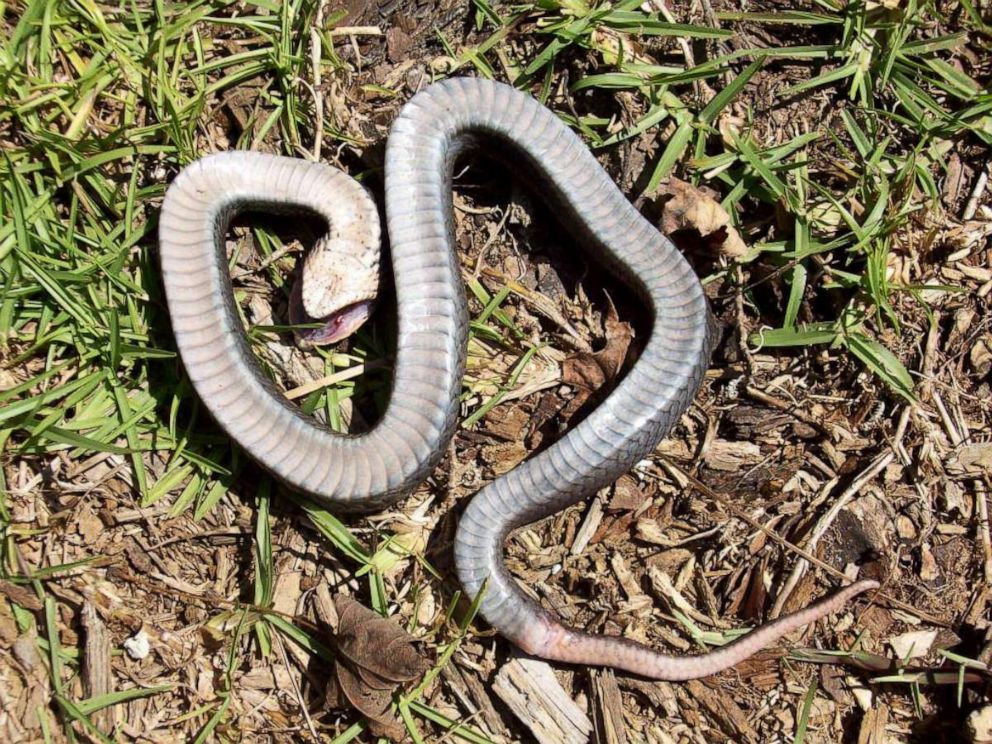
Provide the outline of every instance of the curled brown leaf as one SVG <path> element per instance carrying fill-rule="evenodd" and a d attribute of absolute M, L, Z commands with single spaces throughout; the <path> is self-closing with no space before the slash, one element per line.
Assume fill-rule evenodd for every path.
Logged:
<path fill-rule="evenodd" d="M 427 671 L 430 663 L 414 649 L 414 638 L 392 619 L 383 617 L 346 595 L 335 597 L 335 608 L 339 618 L 336 645 L 338 657 L 335 663 L 334 675 L 328 684 L 325 700 L 329 708 L 352 707 L 368 718 L 371 732 L 398 742 L 403 739 L 406 731 L 390 710 L 394 693 L 404 684 L 416 680 Z"/>
<path fill-rule="evenodd" d="M 604 324 L 606 340 L 605 346 L 597 352 L 587 352 L 583 351 L 573 354 L 564 361 L 562 369 L 562 381 L 575 388 L 576 394 L 562 412 L 562 417 L 567 420 L 598 390 L 616 378 L 623 366 L 633 335 L 633 329 L 629 323 L 619 320 L 615 308 L 610 305 Z"/>
<path fill-rule="evenodd" d="M 687 235 L 712 252 L 732 258 L 738 258 L 746 254 L 747 246 L 731 223 L 730 216 L 718 201 L 702 190 L 673 176 L 658 194 L 663 204 L 661 228 L 666 235 Z"/>

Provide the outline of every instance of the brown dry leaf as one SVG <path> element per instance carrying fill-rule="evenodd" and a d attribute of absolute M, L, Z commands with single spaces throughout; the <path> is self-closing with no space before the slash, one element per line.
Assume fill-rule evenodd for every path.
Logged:
<path fill-rule="evenodd" d="M 407 633 L 393 620 L 381 616 L 347 596 L 339 595 L 335 600 L 335 606 L 339 614 L 338 649 L 351 663 L 370 671 L 382 678 L 396 682 L 409 682 L 423 674 L 428 667 L 426 660 L 415 650 L 412 644 L 415 639 Z"/>
<path fill-rule="evenodd" d="M 606 345 L 600 351 L 594 352 L 581 351 L 565 359 L 562 368 L 562 381 L 576 389 L 576 395 L 562 411 L 563 418 L 567 420 L 601 387 L 616 378 L 622 367 L 633 336 L 633 330 L 630 324 L 619 320 L 615 309 L 611 304 L 605 322 Z"/>
<path fill-rule="evenodd" d="M 672 177 L 658 195 L 664 200 L 661 229 L 667 236 L 686 231 L 699 239 L 704 246 L 721 255 L 737 259 L 747 253 L 747 247 L 737 231 L 730 223 L 730 217 L 719 203 L 703 191 L 688 183 Z"/>
<path fill-rule="evenodd" d="M 384 618 L 346 595 L 338 595 L 334 602 L 339 619 L 336 643 L 338 653 L 334 678 L 329 682 L 325 700 L 328 706 L 334 709 L 349 704 L 368 718 L 373 734 L 398 741 L 404 737 L 405 729 L 390 711 L 393 694 L 397 688 L 422 676 L 430 666 L 413 646 L 414 639 L 392 619 Z"/>
<path fill-rule="evenodd" d="M 374 733 L 388 738 L 393 741 L 401 741 L 404 736 L 404 728 L 389 710 L 392 699 L 392 691 L 388 689 L 372 689 L 344 663 L 336 662 L 335 667 L 336 683 L 341 694 L 354 708 L 366 716 Z"/>

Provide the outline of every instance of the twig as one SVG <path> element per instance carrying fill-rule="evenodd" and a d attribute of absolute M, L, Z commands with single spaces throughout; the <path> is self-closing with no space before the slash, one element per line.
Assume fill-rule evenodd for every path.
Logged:
<path fill-rule="evenodd" d="M 804 547 L 811 553 L 815 550 L 820 540 L 829 529 L 842 509 L 880 472 L 891 463 L 895 456 L 891 449 L 878 457 L 864 470 L 858 475 L 834 502 L 831 507 L 817 523 Z M 771 619 L 778 616 L 810 564 L 806 559 L 800 559 L 793 568 L 783 588 L 779 593 L 770 615 Z"/>
<path fill-rule="evenodd" d="M 992 537 L 990 537 L 990 527 L 986 485 L 981 478 L 975 478 L 972 482 L 974 488 L 978 523 L 977 528 L 984 553 L 983 570 L 985 577 L 986 583 L 992 583 Z M 970 436 L 960 412 L 959 407 L 955 405 L 955 411 L 958 419 L 961 423 L 961 430 L 955 423 L 938 393 L 934 390 L 932 396 L 948 435 L 955 448 L 959 448 Z"/>
<path fill-rule="evenodd" d="M 314 99 L 315 119 L 313 150 L 313 160 L 319 163 L 321 155 L 324 122 L 323 111 L 323 94 L 321 88 L 321 39 L 318 29 L 324 28 L 324 9 L 326 2 L 322 0 L 318 5 L 314 24 L 310 31 L 310 51 L 313 80 L 311 91 Z"/>
<path fill-rule="evenodd" d="M 197 593 L 173 586 L 160 580 L 153 574 L 138 575 L 131 570 L 122 556 L 108 557 L 113 572 L 122 580 L 135 585 L 147 591 L 176 600 L 184 600 L 195 603 L 207 610 L 222 608 L 234 611 L 245 611 L 254 612 L 261 616 L 270 615 L 280 616 L 295 625 L 319 635 L 323 630 L 307 617 L 289 614 L 272 608 L 266 608 L 255 604 L 229 600 L 211 591 Z"/>
<path fill-rule="evenodd" d="M 710 1 L 711 0 L 700 0 L 701 5 L 707 22 L 711 28 L 717 29 L 721 28 L 719 20 Z M 717 49 L 721 55 L 728 55 L 731 51 L 730 46 L 721 39 L 716 39 L 715 44 Z M 725 71 L 722 75 L 724 85 L 728 85 L 731 81 L 731 72 Z"/>
<path fill-rule="evenodd" d="M 837 430 L 802 411 L 797 404 L 788 403 L 764 392 L 751 385 L 747 385 L 744 390 L 750 397 L 784 412 L 811 426 L 821 433 L 833 439 L 839 435 Z"/>
<path fill-rule="evenodd" d="M 677 35 L 676 42 L 682 50 L 685 61 L 686 70 L 696 67 L 694 54 L 688 39 Z M 678 21 L 671 12 L 664 0 L 649 0 L 648 4 L 664 18 L 666 22 L 674 24 Z M 708 95 L 711 99 L 714 94 L 712 90 L 702 79 L 693 81 L 693 86 L 700 106 L 705 105 L 704 97 Z"/>
<path fill-rule="evenodd" d="M 990 539 L 990 524 L 988 506 L 988 483 L 976 478 L 975 483 L 975 494 L 978 510 L 979 532 L 985 556 L 983 565 L 986 584 L 992 584 L 992 539 Z"/>
<path fill-rule="evenodd" d="M 274 263 L 290 253 L 295 252 L 296 247 L 292 244 L 282 246 L 276 250 L 255 267 L 241 271 L 236 274 L 232 274 L 232 280 L 238 280 L 258 273 L 264 270 Z"/>
<path fill-rule="evenodd" d="M 378 26 L 341 26 L 330 30 L 329 33 L 332 36 L 380 36 L 384 34 Z"/>
<path fill-rule="evenodd" d="M 912 464 L 912 460 L 903 443 L 910 416 L 918 406 L 913 405 L 904 407 L 899 419 L 891 445 L 903 467 L 910 468 Z M 918 478 L 913 477 L 913 487 L 920 499 L 922 523 L 918 543 L 921 544 L 928 539 L 934 528 L 932 516 L 933 510 L 929 500 L 929 495 L 927 490 Z"/>
<path fill-rule="evenodd" d="M 282 658 L 302 712 L 314 742 L 318 744 L 322 741 L 316 730 L 308 709 L 307 705 L 295 676 L 292 671 L 289 660 L 282 637 L 278 632 L 273 635 L 279 647 Z"/>
<path fill-rule="evenodd" d="M 721 629 L 731 629 L 730 623 L 716 618 L 711 617 L 698 610 L 685 598 L 674 584 L 668 574 L 656 566 L 649 567 L 648 576 L 655 591 L 663 595 L 673 606 L 697 622 Z"/>
<path fill-rule="evenodd" d="M 323 377 L 287 391 L 284 396 L 289 400 L 294 400 L 328 386 L 360 376 L 366 371 L 386 366 L 386 362 L 383 359 L 358 365 Z"/>
<path fill-rule="evenodd" d="M 930 326 L 924 348 L 923 360 L 921 366 L 921 371 L 923 378 L 920 391 L 920 400 L 927 400 L 930 396 L 933 386 L 934 368 L 938 346 L 940 339 L 940 326 L 941 316 L 939 310 L 933 310 Z"/>
<path fill-rule="evenodd" d="M 663 455 L 660 460 L 666 468 L 671 470 L 673 475 L 680 478 L 704 495 L 723 506 L 734 516 L 760 532 L 786 550 L 803 558 L 832 576 L 845 582 L 850 582 L 850 577 L 801 548 L 790 542 L 771 529 L 760 523 L 738 508 L 726 498 L 713 490 Z M 883 598 L 893 606 L 906 611 L 932 624 L 942 627 L 950 627 L 948 622 L 927 613 L 914 606 L 904 603 L 880 590 L 874 593 L 874 597 Z"/>
<path fill-rule="evenodd" d="M 966 221 L 972 219 L 976 213 L 978 202 L 985 190 L 988 182 L 989 174 L 989 169 L 988 167 L 980 173 L 977 179 L 974 187 L 962 213 L 962 220 Z"/>

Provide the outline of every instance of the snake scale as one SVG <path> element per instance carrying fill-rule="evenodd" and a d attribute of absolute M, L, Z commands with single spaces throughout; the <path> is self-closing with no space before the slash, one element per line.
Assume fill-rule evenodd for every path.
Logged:
<path fill-rule="evenodd" d="M 654 326 L 639 358 L 607 398 L 565 436 L 477 492 L 459 521 L 454 548 L 458 577 L 470 597 L 486 587 L 479 611 L 495 629 L 526 652 L 555 661 L 614 667 L 656 679 L 683 680 L 710 675 L 736 664 L 793 629 L 827 615 L 878 583 L 863 579 L 805 609 L 762 626 L 725 647 L 697 656 L 670 656 L 623 638 L 595 635 L 568 628 L 522 592 L 503 564 L 503 544 L 511 530 L 553 514 L 611 483 L 654 450 L 688 406 L 702 381 L 716 331 L 699 279 L 673 244 L 638 213 L 571 129 L 531 97 L 502 84 L 471 78 L 454 78 L 428 86 L 406 103 L 391 129 L 385 156 L 385 209 L 397 303 L 398 330 L 391 399 L 378 424 L 362 435 L 338 435 L 287 401 L 261 371 L 249 347 L 235 306 L 225 250 L 225 235 L 232 215 L 246 209 L 314 212 L 329 225 L 304 278 L 327 290 L 305 307 L 310 316 L 328 319 L 337 339 L 367 316 L 367 296 L 353 285 L 358 263 L 377 265 L 380 231 L 376 206 L 364 189 L 347 175 L 323 164 L 244 151 L 210 155 L 185 167 L 168 189 L 159 220 L 161 268 L 176 343 L 193 386 L 217 422 L 259 463 L 285 483 L 331 509 L 369 511 L 391 504 L 426 479 L 441 457 L 456 428 L 467 341 L 468 317 L 453 234 L 452 176 L 456 159 L 469 148 L 493 146 L 514 171 L 526 171 L 574 237 L 636 294 L 651 311 Z"/>

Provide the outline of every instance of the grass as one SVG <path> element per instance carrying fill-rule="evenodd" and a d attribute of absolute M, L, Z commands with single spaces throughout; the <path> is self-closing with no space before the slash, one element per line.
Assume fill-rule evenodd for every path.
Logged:
<path fill-rule="evenodd" d="M 143 507 L 174 496 L 169 513 L 203 518 L 229 491 L 244 464 L 240 453 L 208 423 L 182 374 L 171 342 L 154 260 L 155 209 L 175 168 L 195 159 L 208 103 L 248 85 L 258 102 L 235 147 L 249 147 L 262 140 L 278 143 L 284 154 L 297 156 L 314 149 L 312 82 L 311 53 L 317 53 L 325 76 L 341 68 L 329 36 L 335 18 L 315 29 L 315 2 L 251 2 L 238 14 L 228 1 L 132 4 L 117 9 L 81 0 L 61 3 L 30 2 L 0 9 L 9 24 L 0 51 L 0 200 L 0 343 L 5 369 L 17 372 L 16 382 L 0 392 L 0 437 L 6 458 L 64 452 L 72 463 L 96 452 L 127 459 Z M 368 552 L 334 516 L 308 503 L 305 510 L 336 549 L 367 570 L 376 608 L 385 612 L 390 605 L 381 576 L 382 554 Z M 273 561 L 268 511 L 271 484 L 266 480 L 259 489 L 255 549 L 256 578 L 254 603 L 263 608 L 272 604 Z M 61 689 L 66 673 L 57 641 L 55 599 L 39 588 L 51 610 L 46 616 L 53 683 L 63 708 L 66 735 L 73 737 L 72 720 L 93 731 L 87 717 L 94 707 L 68 701 Z M 353 385 L 347 382 L 310 394 L 301 403 L 306 411 L 324 410 L 331 425 L 341 425 L 340 403 L 352 393 Z M 0 495 L 0 578 L 22 579 L 5 499 Z M 369 338 L 356 355 L 324 354 L 328 375 L 387 354 Z M 281 249 L 278 237 L 262 227 L 255 229 L 255 242 L 266 259 Z M 272 626 L 264 617 L 248 624 L 264 654 L 270 650 Z M 287 260 L 269 262 L 264 277 L 278 289 L 285 287 Z M 203 739 L 228 716 L 229 694 L 200 731 Z M 437 721 L 444 716 L 419 702 L 412 715 Z M 218 41 L 233 34 L 246 40 L 233 55 Z M 252 327 L 249 336 L 260 347 L 272 329 Z M 334 119 L 327 120 L 322 135 L 341 141 Z M 231 654 L 246 653 L 238 632 L 230 641 Z"/>
<path fill-rule="evenodd" d="M 992 91 L 949 62 L 971 34 L 988 48 L 988 27 L 968 2 L 953 34 L 933 30 L 949 22 L 932 3 L 906 2 L 891 10 L 865 3 L 816 0 L 817 11 L 716 14 L 717 23 L 800 27 L 817 33 L 825 43 L 734 50 L 691 65 L 647 63 L 632 41 L 667 35 L 720 40 L 733 35 L 731 28 L 672 24 L 661 14 L 644 12 L 639 2 L 587 3 L 580 0 L 551 0 L 521 5 L 514 16 L 502 17 L 483 0 L 475 0 L 478 24 L 504 29 L 532 19 L 540 36 L 548 39 L 534 56 L 519 60 L 500 55 L 501 72 L 523 86 L 543 77 L 547 94 L 556 69 L 568 65 L 567 50 L 576 47 L 598 59 L 597 71 L 570 82 L 571 93 L 629 91 L 637 96 L 645 113 L 630 125 L 617 129 L 610 117 L 571 117 L 570 121 L 594 146 L 611 146 L 651 130 L 661 131 L 660 148 L 644 190 L 649 196 L 679 164 L 694 183 L 709 183 L 725 194 L 722 203 L 745 235 L 752 232 L 741 216 L 762 205 L 788 225 L 781 238 L 758 235 L 748 261 L 767 261 L 786 276 L 789 296 L 776 325 L 751 334 L 754 348 L 824 345 L 844 348 L 904 399 L 914 400 L 914 381 L 904 362 L 879 339 L 902 330 L 893 303 L 900 293 L 919 298 L 925 288 L 889 279 L 890 256 L 910 223 L 936 208 L 940 195 L 937 184 L 946 154 L 960 141 L 992 146 Z M 754 112 L 723 136 L 718 124 L 758 70 L 776 60 L 809 67 L 809 78 L 775 91 L 780 104 L 827 89 L 839 94 L 841 131 L 825 126 L 770 147 L 756 139 Z M 840 292 L 848 299 L 833 317 L 800 320 L 800 310 L 817 297 Z M 461 63 L 485 75 L 494 75 L 493 53 L 463 53 Z M 838 174 L 828 184 L 809 176 L 812 156 L 835 163 Z M 688 94 L 686 89 L 703 81 L 718 91 L 707 100 Z M 731 266 L 720 277 L 734 281 Z"/>
<path fill-rule="evenodd" d="M 127 465 L 142 507 L 172 498 L 169 514 L 202 519 L 229 493 L 245 459 L 204 417 L 173 350 L 153 256 L 156 207 L 175 169 L 197 158 L 215 101 L 240 90 L 250 91 L 254 104 L 233 147 L 276 146 L 283 154 L 309 158 L 325 144 L 356 141 L 316 96 L 317 80 L 345 70 L 332 45 L 333 15 L 317 24 L 318 4 L 301 0 L 154 2 L 110 6 L 87 1 L 0 3 L 6 26 L 0 50 L 0 348 L 6 377 L 0 389 L 0 443 L 6 460 L 64 454 L 71 463 L 98 453 Z M 767 326 L 750 337 L 753 347 L 829 346 L 843 348 L 903 398 L 914 399 L 914 380 L 901 349 L 887 344 L 900 333 L 899 296 L 922 297 L 922 289 L 888 277 L 889 261 L 907 227 L 936 208 L 943 157 L 961 142 L 992 146 L 992 95 L 984 82 L 971 79 L 951 62 L 968 37 L 989 48 L 989 29 L 970 2 L 963 2 L 954 33 L 933 3 L 906 2 L 892 12 L 862 4 L 816 0 L 816 11 L 718 14 L 717 25 L 689 25 L 641 9 L 642 3 L 543 0 L 499 8 L 474 0 L 475 24 L 486 40 L 467 48 L 443 37 L 454 71 L 504 77 L 548 99 L 575 59 L 592 60 L 585 73 L 567 79 L 572 98 L 631 93 L 644 114 L 619 128 L 611 116 L 561 114 L 596 148 L 611 148 L 652 131 L 660 137 L 642 189 L 649 195 L 673 172 L 721 191 L 724 206 L 755 247 L 746 260 L 766 263 L 786 278 L 788 293 L 782 308 L 762 308 L 751 287 L 741 286 L 753 314 Z M 511 289 L 491 293 L 476 281 L 469 286 L 482 310 L 471 321 L 475 366 L 466 387 L 467 426 L 473 426 L 514 388 L 541 348 L 527 344 L 502 307 Z M 61 567 L 43 567 L 28 577 L 16 549 L 23 528 L 12 523 L 0 469 L 0 578 L 31 585 L 46 609 L 41 618 L 19 609 L 20 625 L 38 624 L 67 737 L 75 738 L 73 721 L 92 733 L 89 713 L 127 698 L 71 701 L 63 684 L 77 672 L 77 650 L 60 646 L 56 599 L 43 586 Z M 829 91 L 839 100 L 837 124 L 777 142 L 763 142 L 746 94 L 767 67 L 785 62 L 808 69 L 807 78 L 775 91 L 781 102 Z M 391 601 L 381 576 L 404 548 L 388 534 L 372 550 L 327 510 L 300 502 L 311 523 L 368 584 L 375 608 L 387 614 Z M 243 633 L 252 628 L 260 651 L 268 654 L 275 631 L 319 654 L 320 642 L 274 616 L 243 614 L 230 641 L 225 690 L 217 709 L 201 712 L 203 740 L 229 715 L 231 671 L 250 646 Z M 254 605 L 270 607 L 274 590 L 268 480 L 257 491 Z M 820 40 L 815 44 L 724 51 L 738 24 L 797 29 Z M 388 360 L 386 341 L 367 333 L 353 354 L 321 353 L 327 376 Z M 289 260 L 277 233 L 256 226 L 253 238 L 265 261 L 259 275 L 284 292 Z M 302 397 L 304 411 L 323 411 L 332 426 L 342 426 L 341 404 L 354 393 L 353 381 L 345 379 Z M 704 42 L 719 53 L 691 64 L 679 57 L 660 65 L 638 47 L 667 40 Z M 415 717 L 476 742 L 482 735 L 409 696 L 399 705 L 412 731 Z M 832 314 L 809 314 L 810 304 L 824 294 L 844 298 Z M 492 372 L 486 361 L 495 345 L 513 357 L 506 371 Z M 249 336 L 261 353 L 274 328 L 252 325 Z M 825 160 L 837 166 L 828 181 L 812 173 Z M 730 265 L 706 280 L 737 281 Z M 744 121 L 732 123 L 731 107 L 744 105 Z M 786 229 L 766 230 L 773 213 Z M 338 740 L 359 736 L 359 724 Z"/>

